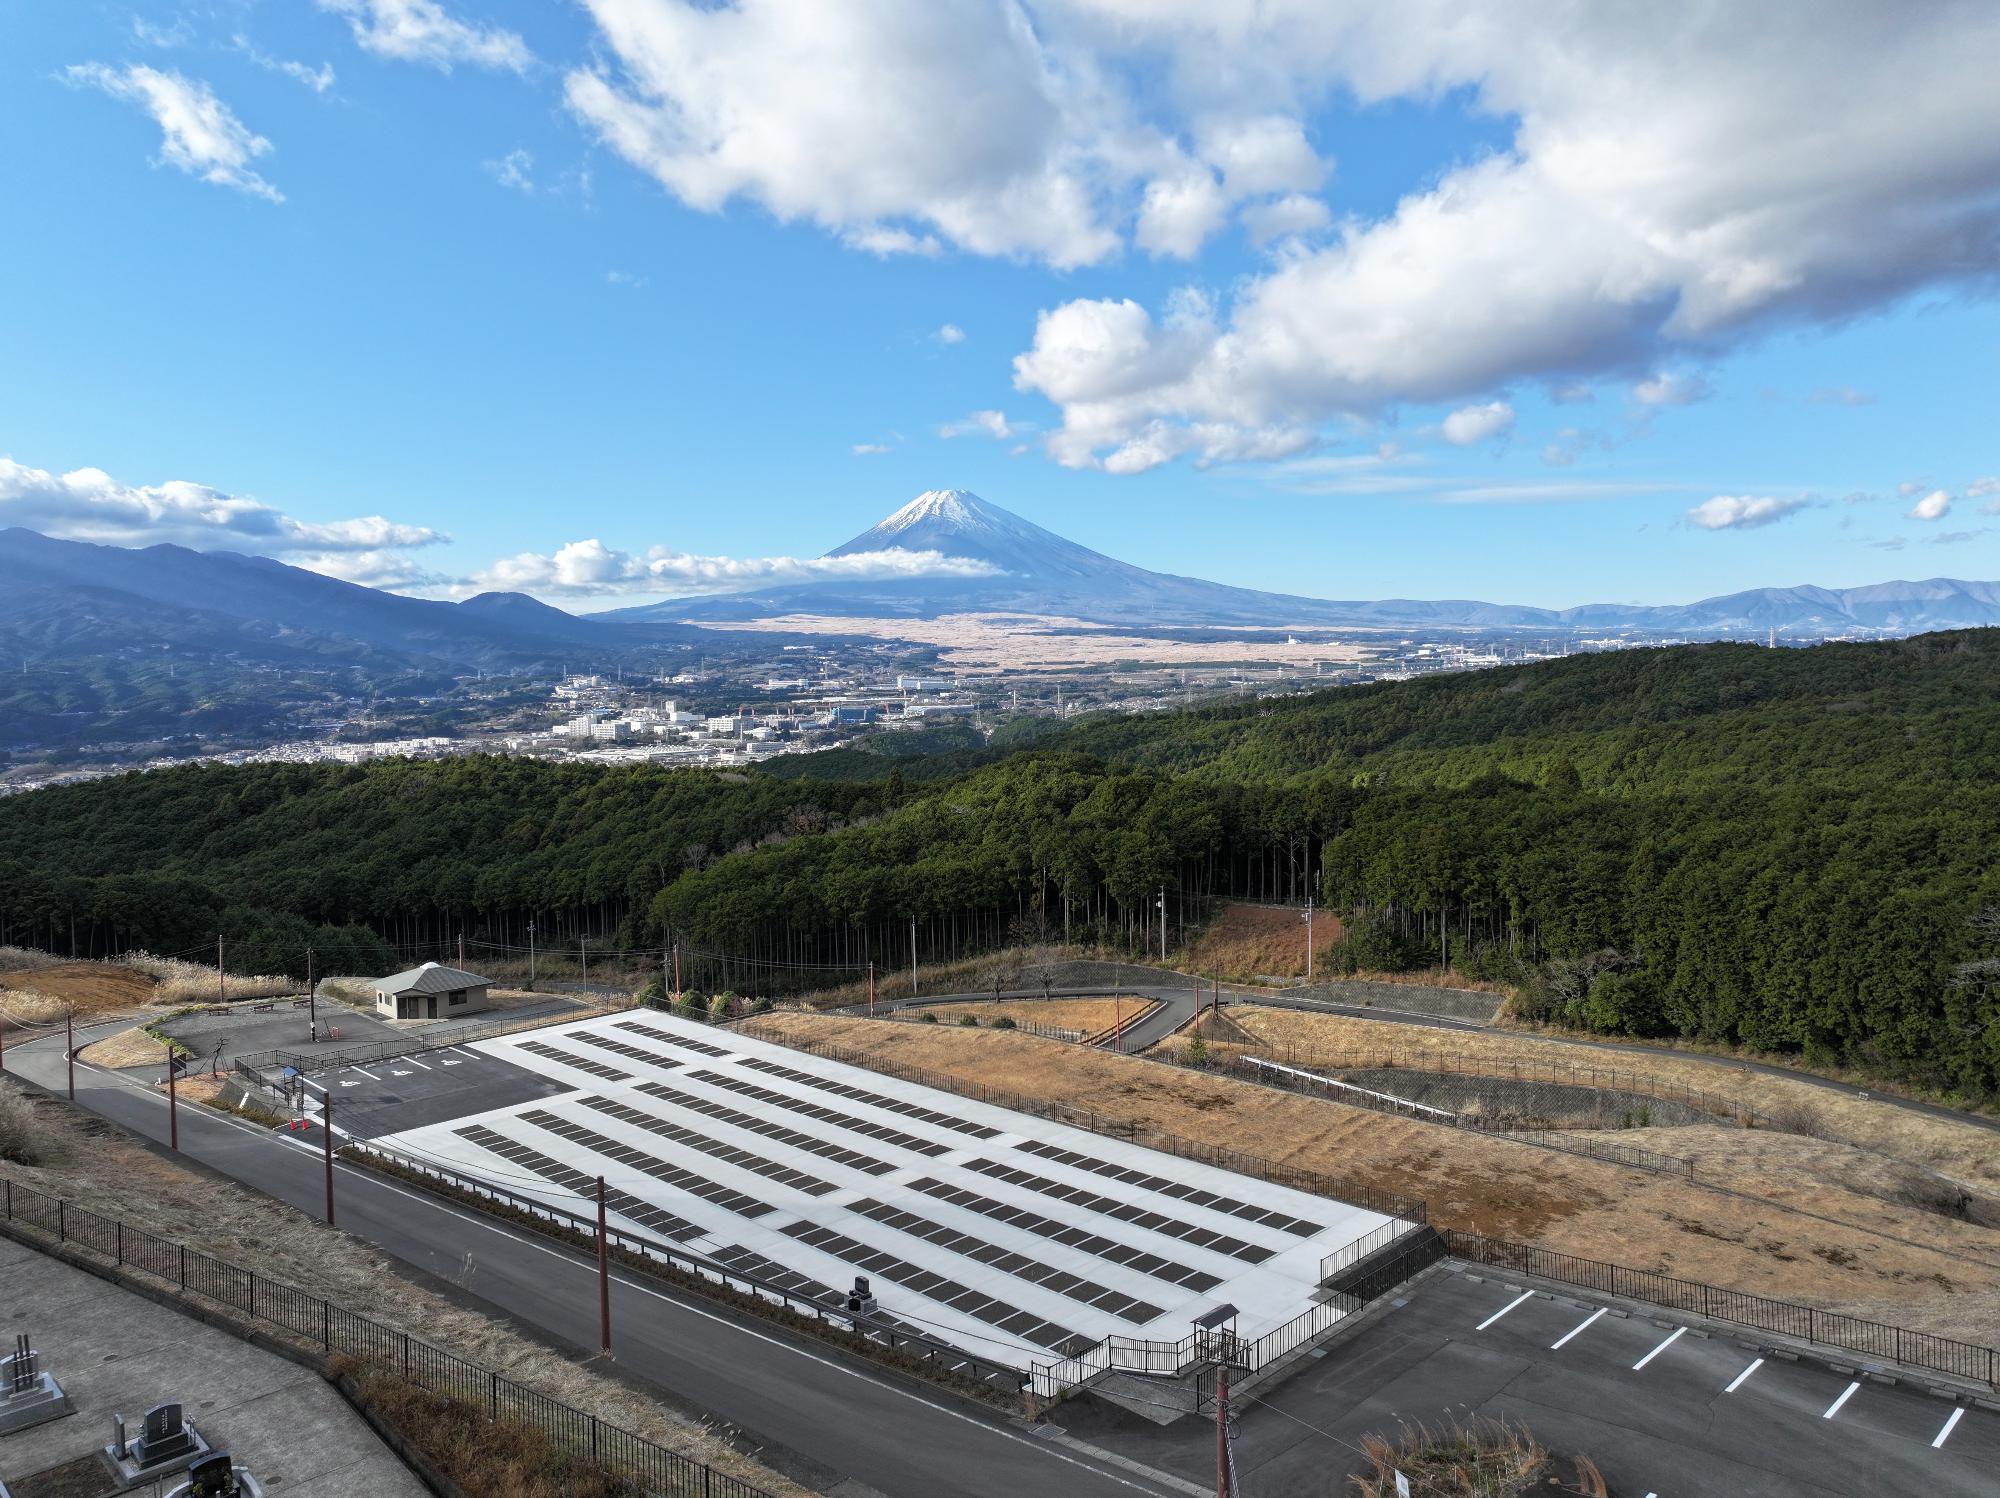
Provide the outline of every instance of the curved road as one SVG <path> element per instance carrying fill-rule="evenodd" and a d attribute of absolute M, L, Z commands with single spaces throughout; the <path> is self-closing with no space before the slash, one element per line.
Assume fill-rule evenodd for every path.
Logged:
<path fill-rule="evenodd" d="M 614 1273 L 614 1344 L 619 1367 L 750 1437 L 745 1447 L 803 1484 L 847 1498 L 1020 1498 L 1024 1492 L 1095 1498 L 1180 1498 L 1203 1490 L 1064 1437 L 1055 1427 L 1035 1427 L 927 1386 L 846 1358 L 810 1339 L 646 1280 Z M 343 1165 L 336 1167 L 338 1226 L 417 1269 L 449 1282 L 494 1310 L 585 1356 L 597 1342 L 597 1284 L 593 1263 L 422 1194 Z M 270 1133 L 198 1105 L 178 1110 L 183 1155 L 317 1217 L 324 1208 L 321 1139 Z M 77 1063 L 77 1103 L 155 1142 L 168 1137 L 167 1099 L 146 1081 Z M 7 1070 L 59 1096 L 65 1089 L 63 1037 L 59 1034 L 7 1046 Z M 94 1026 L 77 1034 L 79 1046 L 118 1026 Z"/>

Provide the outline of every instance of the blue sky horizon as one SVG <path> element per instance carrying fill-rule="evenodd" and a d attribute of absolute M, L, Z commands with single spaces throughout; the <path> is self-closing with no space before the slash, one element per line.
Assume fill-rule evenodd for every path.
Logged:
<path fill-rule="evenodd" d="M 2000 576 L 2000 103 L 1977 65 L 2000 45 L 2000 14 L 1955 6 L 1913 17 L 1861 1 L 1691 19 L 1612 5 L 1563 28 L 1441 0 L 1397 8 L 1282 0 L 1228 25 L 1183 0 L 746 0 L 714 7 L 669 0 L 201 0 L 44 6 L 0 0 L 0 160 L 18 220 L 0 255 L 0 522 L 88 540 L 258 551 L 360 582 L 446 597 L 510 586 L 578 611 L 815 575 L 810 562 L 927 489 L 963 488 L 1090 547 L 1152 569 L 1305 596 L 1474 598 L 1531 605 L 1681 602 L 1756 587 Z M 937 563 L 884 555 L 885 577 Z"/>

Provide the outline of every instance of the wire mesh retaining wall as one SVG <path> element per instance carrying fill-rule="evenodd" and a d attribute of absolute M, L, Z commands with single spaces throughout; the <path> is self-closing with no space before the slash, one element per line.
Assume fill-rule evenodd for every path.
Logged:
<path fill-rule="evenodd" d="M 1770 1117 L 1733 1099 L 1706 1090 L 1655 1077 L 1614 1069 L 1576 1066 L 1560 1062 L 1524 1062 L 1470 1053 L 1388 1049 L 1353 1052 L 1321 1052 L 1291 1044 L 1232 1045 L 1230 1049 L 1246 1054 L 1258 1054 L 1290 1064 L 1326 1070 L 1402 1070 L 1459 1075 L 1638 1094 L 1684 1105 L 1749 1126 L 1771 1127 Z"/>
<path fill-rule="evenodd" d="M 1304 1192 L 1422 1224 L 1426 1205 L 1363 1183 L 1279 1163 L 1126 1120 L 1099 1116 L 1095 1111 L 1029 1097 L 926 1069 L 897 1063 L 875 1054 L 826 1042 L 772 1032 L 752 1021 L 743 1027 L 744 1033 L 799 1051 L 1102 1135 L 1122 1140 Z"/>
<path fill-rule="evenodd" d="M 1452 1257 L 1660 1306 L 1991 1385 L 2000 1382 L 2000 1351 L 1834 1312 L 1722 1288 L 1451 1229 L 1439 1230 Z"/>
<path fill-rule="evenodd" d="M 427 1390 L 484 1409 L 490 1421 L 508 1420 L 531 1428 L 561 1448 L 661 1498 L 771 1498 L 766 1491 L 397 1330 L 348 1311 L 324 1299 L 6 1179 L 0 1202 L 5 1219 L 92 1251 L 118 1264 L 316 1343 L 330 1356 L 351 1357 L 383 1367 Z"/>
<path fill-rule="evenodd" d="M 1559 1138 L 1505 1127 L 1471 1114 L 1455 1112 L 1349 1084 L 1247 1054 L 1228 1056 L 1225 1069 L 1256 1083 L 1307 1094 L 1321 1093 L 1349 1105 L 1478 1132 L 1533 1146 L 1693 1180 L 1695 1169 L 1693 1160 L 1631 1145 L 1567 1135 Z"/>
<path fill-rule="evenodd" d="M 831 1288 L 824 1300 L 787 1290 L 754 1274 L 737 1271 L 644 1235 L 608 1226 L 607 1243 L 613 1250 L 778 1306 L 844 1332 L 852 1332 L 915 1361 L 932 1365 L 932 1369 L 993 1387 L 1017 1392 L 1026 1382 L 1026 1371 L 882 1319 L 864 1323 L 845 1309 L 845 1297 Z M 497 1204 L 549 1226 L 595 1242 L 595 1217 L 580 1216 L 549 1203 L 437 1165 L 374 1142 L 355 1142 L 343 1148 L 343 1157 L 366 1165 L 371 1160 L 386 1161 L 397 1170 Z"/>

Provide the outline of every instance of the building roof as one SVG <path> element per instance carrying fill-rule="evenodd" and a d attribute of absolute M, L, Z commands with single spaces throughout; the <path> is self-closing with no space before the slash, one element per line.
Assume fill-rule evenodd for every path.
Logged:
<path fill-rule="evenodd" d="M 412 993 L 426 994 L 451 992 L 478 986 L 490 986 L 492 980 L 464 970 L 428 962 L 419 967 L 376 981 L 372 986 L 376 991 L 389 994 Z"/>

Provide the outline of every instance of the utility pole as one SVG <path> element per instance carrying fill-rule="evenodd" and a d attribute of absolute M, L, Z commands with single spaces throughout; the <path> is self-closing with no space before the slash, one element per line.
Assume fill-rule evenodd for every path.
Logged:
<path fill-rule="evenodd" d="M 912 998 L 916 997 L 918 993 L 917 930 L 917 920 L 913 917 L 910 922 L 911 947 L 912 985 Z"/>
<path fill-rule="evenodd" d="M 166 1043 L 168 1070 L 168 1084 L 170 1111 L 170 1147 L 178 1153 L 178 1131 L 176 1077 L 177 1068 L 173 1042 L 169 1039 Z"/>
<path fill-rule="evenodd" d="M 596 1182 L 597 1232 L 597 1253 L 600 1299 L 600 1354 L 608 1360 L 612 1357 L 610 1291 L 605 1177 L 599 1175 Z"/>
<path fill-rule="evenodd" d="M 319 1038 L 316 1016 L 316 987 L 313 970 L 314 948 L 309 944 L 306 949 L 310 1034 L 315 1044 Z"/>
<path fill-rule="evenodd" d="M 1228 1444 L 1228 1364 L 1222 1363 L 1217 1365 L 1216 1401 L 1216 1498 L 1235 1498 Z"/>
<path fill-rule="evenodd" d="M 323 1096 L 322 1113 L 322 1123 L 324 1135 L 325 1221 L 330 1228 L 335 1225 L 334 1172 L 333 1133 L 331 1115 L 333 1097 L 330 1091 Z"/>
<path fill-rule="evenodd" d="M 527 924 L 530 948 L 530 969 L 529 990 L 533 990 L 535 983 L 535 922 L 531 919 Z"/>
<path fill-rule="evenodd" d="M 1122 1035 L 1122 988 L 1114 985 L 1114 1048 L 1118 1053 L 1123 1054 Z"/>
<path fill-rule="evenodd" d="M 224 975 L 224 937 L 219 933 L 217 939 L 218 1000 L 218 1004 L 226 1003 L 226 985 Z"/>
<path fill-rule="evenodd" d="M 582 980 L 587 983 L 588 972 L 587 941 L 587 936 L 579 936 L 579 943 Z"/>
<path fill-rule="evenodd" d="M 875 1017 L 876 1011 L 876 985 L 875 964 L 871 961 L 868 966 L 869 1014 L 871 1018 Z"/>
<path fill-rule="evenodd" d="M 457 964 L 462 970 L 465 962 L 464 941 L 463 932 L 461 930 L 457 936 Z"/>
<path fill-rule="evenodd" d="M 1309 893 L 1307 899 L 1304 915 L 1306 934 L 1306 978 L 1309 983 L 1313 977 L 1314 965 L 1313 921 L 1313 896 Z"/>
<path fill-rule="evenodd" d="M 73 1008 L 65 1008 L 66 1039 L 66 1053 L 68 1072 L 68 1082 L 67 1086 L 68 1098 L 73 1103 L 75 1099 L 75 1052 L 73 1030 Z"/>
<path fill-rule="evenodd" d="M 673 946 L 672 956 L 673 966 L 673 995 L 674 1001 L 677 1005 L 681 999 L 682 985 L 679 944 L 677 939 Z"/>
<path fill-rule="evenodd" d="M 1158 891 L 1157 902 L 1160 919 L 1160 959 L 1164 963 L 1167 957 L 1167 905 L 1163 884 Z"/>

